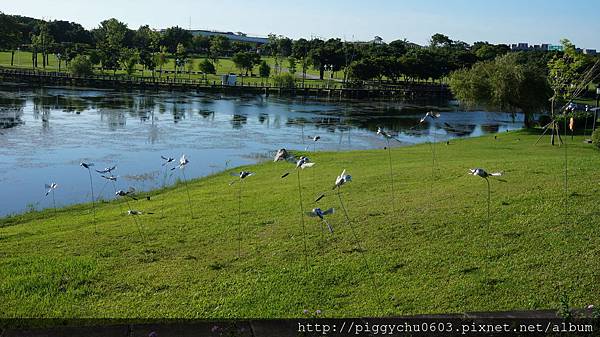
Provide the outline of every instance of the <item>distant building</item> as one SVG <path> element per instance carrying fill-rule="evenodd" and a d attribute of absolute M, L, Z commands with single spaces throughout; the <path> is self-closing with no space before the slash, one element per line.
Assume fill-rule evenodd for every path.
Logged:
<path fill-rule="evenodd" d="M 222 36 L 232 41 L 247 42 L 247 43 L 264 44 L 268 43 L 268 38 L 248 36 L 244 33 L 240 32 L 226 32 L 203 30 L 188 30 L 194 36 L 209 36 L 207 37 L 216 36 Z"/>
<path fill-rule="evenodd" d="M 597 55 L 597 53 L 596 49 L 584 49 L 583 52 L 584 54 L 591 55 Z"/>
<path fill-rule="evenodd" d="M 375 44 L 384 44 L 383 39 L 379 36 L 375 36 L 373 40 L 370 41 L 370 43 Z"/>
<path fill-rule="evenodd" d="M 564 49 L 562 45 L 549 45 L 548 47 L 548 51 L 564 51 Z"/>
<path fill-rule="evenodd" d="M 516 44 L 511 44 L 511 50 L 514 51 L 525 51 L 529 50 L 529 46 L 528 43 L 520 43 Z"/>

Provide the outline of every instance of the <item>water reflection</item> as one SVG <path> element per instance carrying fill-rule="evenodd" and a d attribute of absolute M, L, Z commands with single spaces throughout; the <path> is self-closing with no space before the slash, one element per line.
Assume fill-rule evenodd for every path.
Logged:
<path fill-rule="evenodd" d="M 472 136 L 522 127 L 522 115 L 480 111 L 472 112 L 456 111 L 442 105 L 442 117 L 414 128 L 429 106 L 409 106 L 394 102 L 327 102 L 257 96 L 228 97 L 219 95 L 163 92 L 159 93 L 121 93 L 108 90 L 79 90 L 60 88 L 26 89 L 22 87 L 0 86 L 0 181 L 4 186 L 0 201 L 0 215 L 23 211 L 28 204 L 35 208 L 47 207 L 47 200 L 40 198 L 45 182 L 56 181 L 62 186 L 55 196 L 59 205 L 89 200 L 87 177 L 77 165 L 82 160 L 94 162 L 101 167 L 118 164 L 119 188 L 125 189 L 130 186 L 141 190 L 162 185 L 161 177 L 155 173 L 161 169 L 160 155 L 177 157 L 184 153 L 192 160 L 186 173 L 193 177 L 202 176 L 228 167 L 255 163 L 276 148 L 305 149 L 309 144 L 308 136 L 321 135 L 319 149 L 332 151 L 384 147 L 384 142 L 374 134 L 378 126 L 392 130 L 405 145 L 428 141 L 433 131 L 439 141 L 450 138 Z"/>

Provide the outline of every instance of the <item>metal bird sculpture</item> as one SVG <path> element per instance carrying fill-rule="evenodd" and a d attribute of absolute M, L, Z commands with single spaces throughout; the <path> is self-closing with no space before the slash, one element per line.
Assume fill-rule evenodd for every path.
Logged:
<path fill-rule="evenodd" d="M 175 159 L 171 157 L 166 157 L 161 155 L 161 159 L 165 160 L 163 161 L 165 162 L 161 165 L 164 166 L 174 161 L 175 161 Z"/>
<path fill-rule="evenodd" d="M 385 131 L 380 127 L 378 127 L 377 131 L 377 135 L 383 136 L 388 142 L 390 141 L 388 140 L 392 139 L 398 142 L 402 142 L 401 141 L 394 137 L 392 135 Z M 389 144 L 388 143 L 388 148 L 389 146 Z"/>
<path fill-rule="evenodd" d="M 330 233 L 334 232 L 333 228 L 325 218 L 326 215 L 333 214 L 334 212 L 334 208 L 330 208 L 324 211 L 319 208 L 315 208 L 311 211 L 306 213 L 307 215 L 311 217 L 317 217 L 321 219 L 327 226 Z"/>
<path fill-rule="evenodd" d="M 391 149 L 389 141 L 391 139 L 393 139 L 399 142 L 401 142 L 399 140 L 393 137 L 379 127 L 378 126 L 377 134 L 382 136 L 386 139 L 388 156 L 389 162 L 390 184 L 391 192 L 391 196 L 392 200 L 391 204 L 392 208 L 392 212 L 396 211 L 395 210 L 395 199 L 394 180 L 392 160 Z"/>
<path fill-rule="evenodd" d="M 55 183 L 51 183 L 49 184 L 45 184 L 45 187 L 46 191 L 45 196 L 47 196 L 57 188 L 59 186 Z"/>
<path fill-rule="evenodd" d="M 346 183 L 352 181 L 352 179 L 351 175 L 347 174 L 345 168 L 340 175 L 336 177 L 336 180 L 332 190 L 334 190 L 337 188 L 339 188 Z"/>
<path fill-rule="evenodd" d="M 118 190 L 115 194 L 116 196 L 123 197 L 128 197 L 134 200 L 138 200 L 135 196 L 135 189 L 131 187 L 130 187 L 128 191 Z"/>
<path fill-rule="evenodd" d="M 490 214 L 491 194 L 490 183 L 488 178 L 493 177 L 499 177 L 503 175 L 503 173 L 501 172 L 497 172 L 489 173 L 483 169 L 481 168 L 475 168 L 473 169 L 469 169 L 468 174 L 475 176 L 478 176 L 486 180 L 487 186 L 487 208 L 488 226 L 490 223 Z"/>
<path fill-rule="evenodd" d="M 80 166 L 88 170 L 89 179 L 90 183 L 91 195 L 92 206 L 93 216 L 94 229 L 97 234 L 96 214 L 95 205 L 95 201 L 93 185 L 93 181 L 91 171 L 91 167 L 95 166 L 94 165 L 93 163 L 80 162 Z"/>
<path fill-rule="evenodd" d="M 56 207 L 55 196 L 54 192 L 58 187 L 58 186 L 55 182 L 49 184 L 45 184 L 45 188 L 46 190 L 45 194 L 46 198 L 51 192 L 52 194 L 53 208 L 55 215 L 56 213 Z"/>
<path fill-rule="evenodd" d="M 94 170 L 98 173 L 103 174 L 111 174 L 116 168 L 116 166 L 111 166 L 113 167 L 108 167 L 103 170 Z"/>

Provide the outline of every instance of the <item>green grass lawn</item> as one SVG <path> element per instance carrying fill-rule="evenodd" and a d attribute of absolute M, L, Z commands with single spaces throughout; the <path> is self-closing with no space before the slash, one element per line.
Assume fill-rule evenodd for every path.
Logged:
<path fill-rule="evenodd" d="M 298 187 L 295 172 L 283 180 L 279 176 L 293 165 L 269 162 L 243 168 L 257 172 L 243 183 L 241 258 L 237 259 L 237 184 L 227 185 L 233 178 L 227 172 L 189 182 L 195 220 L 190 221 L 184 184 L 152 193 L 151 200 L 131 201 L 131 208 L 156 214 L 138 216 L 148 241 L 142 242 L 133 218 L 122 213 L 129 207 L 124 201 L 103 202 L 97 208 L 97 234 L 89 204 L 72 206 L 58 211 L 46 210 L 0 219 L 0 312 L 2 317 L 167 317 L 237 318 L 242 317 L 301 317 L 303 309 L 322 310 L 325 317 L 420 314 L 425 313 L 459 313 L 467 311 L 558 308 L 563 293 L 574 308 L 600 303 L 600 227 L 599 182 L 600 153 L 577 137 L 568 144 L 569 185 L 568 218 L 564 223 L 564 147 L 550 146 L 547 138 L 534 147 L 538 132 L 522 131 L 469 139 L 437 144 L 437 179 L 431 184 L 431 153 L 429 144 L 392 149 L 397 204 L 392 212 L 387 151 L 377 150 L 310 154 L 316 166 L 301 172 L 303 203 L 306 211 L 316 206 L 312 199 L 323 190 L 329 194 L 317 204 L 322 208 L 335 207 L 337 212 L 329 217 L 335 234 L 323 233 L 316 218 L 305 218 L 309 266 L 305 267 L 303 238 L 298 205 Z M 465 174 L 472 167 L 504 171 L 506 182 L 492 181 L 492 220 L 488 226 L 486 211 L 486 184 L 483 179 Z M 347 169 L 354 181 L 342 187 L 342 196 L 363 250 L 359 250 L 331 186 L 342 169 Z M 191 157 L 190 166 L 204 159 Z"/>

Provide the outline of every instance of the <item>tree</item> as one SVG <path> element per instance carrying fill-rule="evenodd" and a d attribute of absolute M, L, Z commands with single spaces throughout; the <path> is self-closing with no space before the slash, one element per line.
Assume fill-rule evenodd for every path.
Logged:
<path fill-rule="evenodd" d="M 185 47 L 190 47 L 192 42 L 193 36 L 189 31 L 177 26 L 166 29 L 162 36 L 161 45 L 166 46 L 169 52 L 173 54 L 176 53 L 178 45 L 181 44 Z"/>
<path fill-rule="evenodd" d="M 291 56 L 292 57 L 288 57 L 288 70 L 290 74 L 295 75 L 296 71 L 296 65 L 297 63 L 295 58 Z"/>
<path fill-rule="evenodd" d="M 135 49 L 131 49 L 127 48 L 123 50 L 120 62 L 121 62 L 122 67 L 126 72 L 128 76 L 132 76 L 135 72 L 135 68 L 139 61 L 139 54 Z"/>
<path fill-rule="evenodd" d="M 163 67 L 167 62 L 167 49 L 165 46 L 161 46 L 159 51 L 155 56 L 155 61 L 157 66 L 159 66 L 159 73 L 160 71 L 159 77 L 162 77 L 162 73 Z"/>
<path fill-rule="evenodd" d="M 455 71 L 450 76 L 450 87 L 456 98 L 465 104 L 470 105 L 482 104 L 502 108 L 521 110 L 525 116 L 525 127 L 531 127 L 531 114 L 547 108 L 548 99 L 552 94 L 544 71 L 534 64 L 528 63 L 519 63 L 519 55 L 515 53 L 502 56 L 492 61 L 477 62 L 472 68 Z"/>
<path fill-rule="evenodd" d="M 130 32 L 126 24 L 119 21 L 113 18 L 101 22 L 100 27 L 93 31 L 97 41 L 97 46 L 100 52 L 100 56 L 103 69 L 113 70 L 113 74 L 115 74 L 122 60 L 127 37 Z"/>
<path fill-rule="evenodd" d="M 302 83 L 303 85 L 306 78 L 306 74 L 308 69 L 310 65 L 310 61 L 309 54 L 310 44 L 308 40 L 301 38 L 294 42 L 292 48 L 292 55 L 295 59 L 299 61 L 302 72 L 302 79 L 303 79 Z"/>
<path fill-rule="evenodd" d="M 574 98 L 574 94 L 579 88 L 583 84 L 581 78 L 586 64 L 584 55 L 577 52 L 575 47 L 568 39 L 564 39 L 560 42 L 562 43 L 564 52 L 560 55 L 556 55 L 553 59 L 548 62 L 549 76 L 548 76 L 550 85 L 554 93 L 552 99 L 566 101 Z"/>
<path fill-rule="evenodd" d="M 443 34 L 437 33 L 431 37 L 430 44 L 431 47 L 439 47 L 450 46 L 453 42 L 449 37 Z"/>
<path fill-rule="evenodd" d="M 206 82 L 207 79 L 207 74 L 216 74 L 216 70 L 212 62 L 211 62 L 207 59 L 205 59 L 205 60 L 199 63 L 198 67 L 200 71 L 204 74 L 204 78 Z"/>
<path fill-rule="evenodd" d="M 487 42 L 475 42 L 472 47 L 471 50 L 479 60 L 492 60 L 499 56 L 503 55 L 509 52 L 510 48 L 504 44 L 494 45 Z"/>
<path fill-rule="evenodd" d="M 229 48 L 229 39 L 220 35 L 216 35 L 211 38 L 211 43 L 210 47 L 209 56 L 215 66 L 215 70 L 218 66 L 220 58 Z"/>
<path fill-rule="evenodd" d="M 381 72 L 379 65 L 379 61 L 374 58 L 363 58 L 350 64 L 349 69 L 349 77 L 354 80 L 364 81 L 368 81 L 380 76 Z"/>
<path fill-rule="evenodd" d="M 42 51 L 42 65 L 45 70 L 47 64 L 48 58 L 48 54 L 50 46 L 55 42 L 52 37 L 49 33 L 48 26 L 46 22 L 42 22 L 36 27 L 37 33 L 32 36 L 32 44 L 34 47 L 35 52 L 34 55 L 34 66 L 37 67 L 37 51 L 38 49 Z"/>
<path fill-rule="evenodd" d="M 138 50 L 140 62 L 144 68 L 152 71 L 152 75 L 154 78 L 155 72 L 154 71 L 157 65 L 155 54 L 158 50 L 161 37 L 159 33 L 153 30 L 147 25 L 141 26 L 134 32 L 133 39 L 133 46 Z"/>
<path fill-rule="evenodd" d="M 93 44 L 93 37 L 91 33 L 78 23 L 60 20 L 54 20 L 47 23 L 48 32 L 52 36 L 53 40 L 59 43 L 84 44 L 89 45 Z"/>
<path fill-rule="evenodd" d="M 174 65 L 175 69 L 175 77 L 177 77 L 177 72 L 183 68 L 188 61 L 188 57 L 186 47 L 181 43 L 180 42 L 177 46 L 175 54 L 175 61 Z"/>
<path fill-rule="evenodd" d="M 14 58 L 15 50 L 20 46 L 22 35 L 19 29 L 18 23 L 14 20 L 12 16 L 7 15 L 0 12 L 0 49 L 6 49 L 11 51 L 11 66 L 15 65 L 14 64 Z"/>
<path fill-rule="evenodd" d="M 92 64 L 89 59 L 89 58 L 83 55 L 78 55 L 69 63 L 69 69 L 72 74 L 78 76 L 86 76 L 92 74 Z"/>
<path fill-rule="evenodd" d="M 207 54 L 209 51 L 211 44 L 210 39 L 208 36 L 198 35 L 193 37 L 192 42 L 192 47 L 191 47 L 194 53 L 203 53 Z"/>
<path fill-rule="evenodd" d="M 245 71 L 245 75 L 247 76 L 249 71 L 250 73 L 256 64 L 257 65 L 260 61 L 260 57 L 257 53 L 251 52 L 237 52 L 232 58 L 232 60 L 236 66 L 241 71 Z M 242 84 L 243 82 L 243 75 L 242 77 Z"/>
<path fill-rule="evenodd" d="M 260 64 L 259 67 L 259 74 L 261 78 L 267 78 L 270 76 L 271 68 L 267 63 L 267 62 L 263 60 Z"/>

